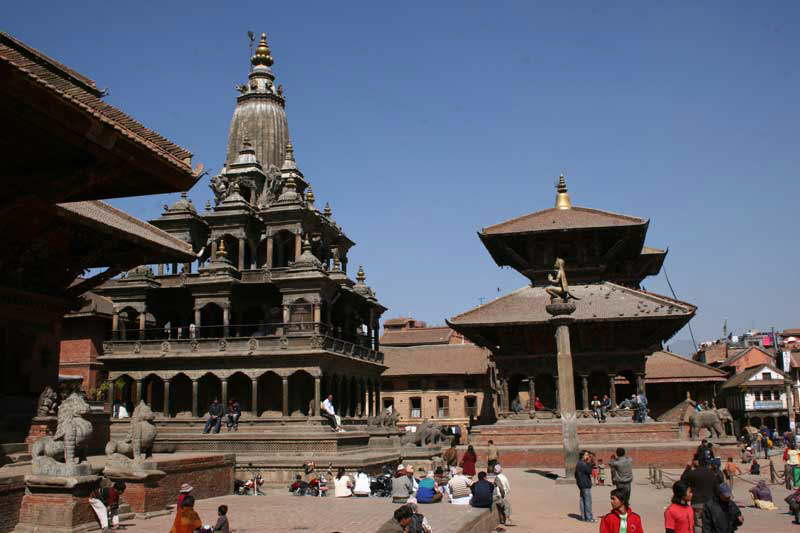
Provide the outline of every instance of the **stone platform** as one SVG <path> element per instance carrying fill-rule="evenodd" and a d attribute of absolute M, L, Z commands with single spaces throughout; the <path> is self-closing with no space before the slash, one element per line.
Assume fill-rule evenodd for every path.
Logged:
<path fill-rule="evenodd" d="M 592 419 L 578 419 L 578 436 L 581 443 L 591 444 L 654 442 L 666 442 L 681 441 L 678 423 L 666 422 L 650 422 L 643 424 L 611 421 L 601 424 Z M 559 446 L 562 442 L 561 425 L 560 420 L 519 420 L 508 419 L 499 421 L 494 424 L 474 427 L 470 435 L 470 442 L 476 445 L 486 445 L 491 438 L 497 446 L 510 445 L 550 444 Z"/>

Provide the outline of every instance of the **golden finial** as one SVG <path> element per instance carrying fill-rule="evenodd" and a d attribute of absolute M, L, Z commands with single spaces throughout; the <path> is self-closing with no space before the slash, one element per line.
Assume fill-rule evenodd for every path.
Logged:
<path fill-rule="evenodd" d="M 292 142 L 290 141 L 291 142 L 287 142 L 285 150 L 285 160 L 295 161 Z"/>
<path fill-rule="evenodd" d="M 255 66 L 258 65 L 265 65 L 269 67 L 273 64 L 273 59 L 270 54 L 270 50 L 266 40 L 267 38 L 266 33 L 262 33 L 258 46 L 257 46 L 254 54 L 251 58 L 251 64 Z"/>
<path fill-rule="evenodd" d="M 366 276 L 362 266 L 360 265 L 356 276 L 356 280 L 360 283 L 364 283 L 366 279 Z"/>
<path fill-rule="evenodd" d="M 311 245 L 308 237 L 307 233 L 302 243 L 302 247 L 301 249 L 303 253 L 312 251 L 311 250 Z"/>
<path fill-rule="evenodd" d="M 289 190 L 294 191 L 296 188 L 296 183 L 293 176 L 289 176 L 286 181 L 284 187 Z"/>
<path fill-rule="evenodd" d="M 217 250 L 216 259 L 223 259 L 226 257 L 227 253 L 225 247 L 225 243 L 224 239 L 222 239 Z"/>
<path fill-rule="evenodd" d="M 326 203 L 323 211 L 323 215 L 327 217 L 330 217 L 332 214 L 332 210 L 329 203 Z"/>
<path fill-rule="evenodd" d="M 315 200 L 315 198 L 311 185 L 309 185 L 306 190 L 305 199 L 307 203 L 312 208 Z"/>
<path fill-rule="evenodd" d="M 563 174 L 561 174 L 558 181 L 557 190 L 557 196 L 555 206 L 558 209 L 571 209 L 572 207 L 571 201 L 568 193 L 566 184 L 565 179 Z"/>

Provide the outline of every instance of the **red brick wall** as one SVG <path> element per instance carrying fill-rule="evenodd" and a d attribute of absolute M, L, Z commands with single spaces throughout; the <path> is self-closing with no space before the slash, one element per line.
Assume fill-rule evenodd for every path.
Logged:
<path fill-rule="evenodd" d="M 233 488 L 235 456 L 231 454 L 224 455 L 197 455 L 189 457 L 156 460 L 156 469 L 166 472 L 167 475 L 154 486 L 142 488 L 138 487 L 124 493 L 123 498 L 135 512 L 143 513 L 165 508 L 176 503 L 182 483 L 188 483 L 194 487 L 192 494 L 196 499 L 204 499 L 232 494 Z"/>
<path fill-rule="evenodd" d="M 772 357 L 758 349 L 750 349 L 746 354 L 734 362 L 733 366 L 735 367 L 737 374 L 748 368 L 762 364 L 774 364 L 774 361 Z"/>
<path fill-rule="evenodd" d="M 0 484 L 0 533 L 5 533 L 13 531 L 19 519 L 20 508 L 25 489 L 23 476 L 4 478 Z"/>

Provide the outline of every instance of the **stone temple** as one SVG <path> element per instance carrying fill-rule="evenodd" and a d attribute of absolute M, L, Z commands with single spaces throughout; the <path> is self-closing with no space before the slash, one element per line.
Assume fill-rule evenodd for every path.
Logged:
<path fill-rule="evenodd" d="M 271 53 L 263 33 L 254 54 L 247 82 L 237 87 L 239 93 L 231 124 L 224 168 L 210 180 L 216 202 L 199 211 L 186 193 L 151 223 L 192 246 L 197 258 L 193 263 L 141 266 L 105 284 L 98 292 L 113 301 L 112 338 L 105 343 L 102 361 L 115 385 L 115 398 L 131 405 L 143 398 L 158 414 L 159 436 L 157 446 L 161 450 L 235 452 L 249 464 L 276 466 L 287 453 L 292 469 L 301 465 L 297 455 L 321 460 L 350 454 L 350 466 L 386 461 L 391 457 L 374 451 L 375 437 L 366 431 L 366 417 L 377 414 L 380 404 L 380 376 L 385 368 L 379 346 L 379 319 L 384 311 L 360 266 L 353 281 L 348 276 L 348 252 L 354 244 L 335 220 L 329 204 L 318 210 L 310 183 L 297 164 L 288 131 L 283 87 L 276 84 Z M 235 397 L 243 411 L 238 432 L 200 435 L 209 403 L 216 397 L 224 404 Z M 332 433 L 319 415 L 320 401 L 331 392 L 338 412 L 354 430 L 341 434 Z"/>

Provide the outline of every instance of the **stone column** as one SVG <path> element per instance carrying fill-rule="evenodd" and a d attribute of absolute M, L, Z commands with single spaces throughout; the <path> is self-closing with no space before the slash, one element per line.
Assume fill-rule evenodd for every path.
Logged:
<path fill-rule="evenodd" d="M 213 261 L 216 259 L 217 254 L 217 250 L 218 244 L 216 239 L 212 240 L 210 256 L 210 260 Z"/>
<path fill-rule="evenodd" d="M 223 308 L 223 337 L 229 337 L 230 315 L 230 308 L 231 307 L 227 306 Z"/>
<path fill-rule="evenodd" d="M 112 316 L 112 340 L 119 340 L 119 313 L 115 309 Z"/>
<path fill-rule="evenodd" d="M 245 239 L 239 237 L 238 242 L 238 270 L 240 271 L 244 270 L 245 252 Z"/>
<path fill-rule="evenodd" d="M 560 400 L 559 379 L 557 374 L 553 376 L 554 381 L 555 399 L 555 408 L 556 412 L 560 412 L 561 408 Z"/>
<path fill-rule="evenodd" d="M 611 402 L 611 408 L 616 410 L 617 406 L 616 390 L 615 385 L 616 373 L 612 374 L 610 373 L 608 374 L 609 380 L 609 395 Z"/>
<path fill-rule="evenodd" d="M 227 408 L 228 394 L 228 378 L 221 378 L 221 402 L 224 410 Z"/>
<path fill-rule="evenodd" d="M 535 376 L 529 376 L 528 381 L 529 379 L 529 411 L 535 411 L 534 403 L 536 398 L 535 385 Z"/>
<path fill-rule="evenodd" d="M 311 414 L 317 417 L 321 416 L 320 412 L 321 404 L 321 377 L 317 375 L 314 379 L 314 408 Z"/>
<path fill-rule="evenodd" d="M 374 388 L 373 382 L 371 380 L 366 382 L 367 395 L 366 399 L 367 403 L 367 416 L 375 416 L 374 409 L 374 396 L 373 392 Z"/>
<path fill-rule="evenodd" d="M 553 316 L 549 321 L 557 327 L 555 332 L 557 351 L 558 385 L 562 426 L 565 472 L 565 480 L 572 480 L 578 457 L 578 440 L 573 365 L 570 342 L 569 324 L 575 321 L 569 315 L 575 311 L 575 305 L 570 303 L 552 303 L 547 306 L 547 312 Z"/>
<path fill-rule="evenodd" d="M 198 410 L 198 380 L 192 378 L 192 417 L 199 417 Z"/>
<path fill-rule="evenodd" d="M 321 304 L 317 303 L 312 304 L 312 317 L 314 330 L 317 334 L 320 332 L 321 312 Z"/>
<path fill-rule="evenodd" d="M 362 410 L 362 403 L 363 399 L 362 388 L 362 383 L 360 380 L 356 382 L 356 386 L 355 411 L 354 416 L 359 417 L 363 415 Z"/>
<path fill-rule="evenodd" d="M 288 377 L 283 376 L 282 379 L 282 414 L 285 418 L 289 416 L 289 392 Z"/>
<path fill-rule="evenodd" d="M 159 263 L 157 268 L 158 276 L 164 276 L 165 272 L 165 266 L 163 263 Z"/>
<path fill-rule="evenodd" d="M 509 390 L 508 381 L 506 378 L 502 378 L 502 413 L 508 413 L 510 409 L 510 405 Z"/>
<path fill-rule="evenodd" d="M 580 374 L 581 381 L 582 385 L 582 398 L 583 410 L 588 412 L 589 408 L 588 376 L 587 374 Z"/>
<path fill-rule="evenodd" d="M 637 394 L 641 394 L 645 393 L 645 374 L 640 372 L 641 373 L 636 373 L 636 386 Z"/>
<path fill-rule="evenodd" d="M 258 418 L 258 378 L 254 376 L 251 380 L 251 408 L 253 418 Z"/>
<path fill-rule="evenodd" d="M 295 235 L 295 255 L 294 259 L 296 262 L 299 258 L 302 252 L 302 234 L 299 230 Z"/>
<path fill-rule="evenodd" d="M 141 379 L 137 379 L 136 382 L 136 397 L 134 403 L 134 409 L 143 398 L 143 380 Z"/>
<path fill-rule="evenodd" d="M 164 393 L 163 413 L 164 417 L 170 417 L 170 385 L 171 379 L 166 378 L 163 380 L 164 386 Z"/>
<path fill-rule="evenodd" d="M 375 404 L 376 414 L 381 414 L 382 410 L 381 401 L 381 384 L 378 380 L 376 384 L 375 397 Z"/>
<path fill-rule="evenodd" d="M 139 315 L 139 339 L 144 341 L 145 337 L 146 315 L 146 309 L 143 309 Z"/>
<path fill-rule="evenodd" d="M 273 236 L 269 235 L 266 239 L 266 260 L 265 265 L 267 269 L 272 268 L 273 264 Z"/>

